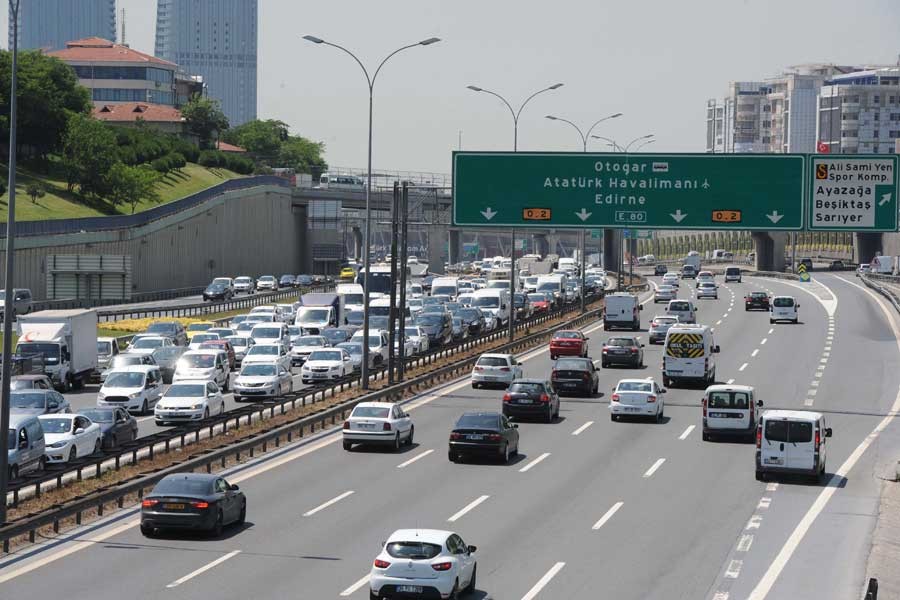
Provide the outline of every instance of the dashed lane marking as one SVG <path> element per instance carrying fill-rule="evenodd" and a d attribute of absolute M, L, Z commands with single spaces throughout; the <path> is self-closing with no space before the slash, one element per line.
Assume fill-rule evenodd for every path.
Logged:
<path fill-rule="evenodd" d="M 414 457 L 404 462 L 397 466 L 398 470 L 404 468 L 429 455 L 434 452 L 434 449 L 429 449 Z"/>
<path fill-rule="evenodd" d="M 168 588 L 174 588 L 207 571 L 232 558 L 240 553 L 240 550 L 235 550 L 207 564 L 184 576 L 174 581 L 166 586 Z"/>
<path fill-rule="evenodd" d="M 580 434 L 594 423 L 593 421 L 588 421 L 582 425 L 574 431 L 573 431 L 571 435 L 576 436 Z"/>
<path fill-rule="evenodd" d="M 321 511 L 329 507 L 354 494 L 355 493 L 352 489 L 339 495 L 331 499 L 311 510 L 303 514 L 304 517 L 308 517 L 312 516 Z"/>
<path fill-rule="evenodd" d="M 592 530 L 599 530 L 605 523 L 609 521 L 620 508 L 624 505 L 624 501 L 619 501 L 610 508 L 592 527 Z"/>
<path fill-rule="evenodd" d="M 544 453 L 539 456 L 527 464 L 518 471 L 523 473 L 528 471 L 551 455 L 551 453 L 547 452 L 549 453 Z"/>
<path fill-rule="evenodd" d="M 357 591 L 369 582 L 370 576 L 371 575 L 367 574 L 349 587 L 344 590 L 340 593 L 340 596 L 345 597 L 353 595 Z"/>
<path fill-rule="evenodd" d="M 739 369 L 739 371 L 744 371 L 748 365 L 748 363 L 743 363 Z"/>
<path fill-rule="evenodd" d="M 729 565 L 724 574 L 726 578 L 735 579 L 739 577 L 743 562 L 742 560 L 735 559 L 730 561 Z"/>
<path fill-rule="evenodd" d="M 533 600 L 559 572 L 565 565 L 566 562 L 557 562 L 522 598 L 521 600 Z"/>
<path fill-rule="evenodd" d="M 743 534 L 740 538 L 736 548 L 737 552 L 748 552 L 752 545 L 754 538 L 754 534 Z"/>
<path fill-rule="evenodd" d="M 756 357 L 759 352 L 759 349 L 757 348 L 751 353 L 751 357 Z"/>
<path fill-rule="evenodd" d="M 685 440 L 695 428 L 695 425 L 691 425 L 686 428 L 686 430 L 679 436 L 678 440 Z"/>
<path fill-rule="evenodd" d="M 449 522 L 455 522 L 463 516 L 490 498 L 490 495 L 483 495 L 471 502 L 449 518 L 446 520 Z"/>
<path fill-rule="evenodd" d="M 666 460 L 665 458 L 660 458 L 643 474 L 643 478 L 650 478 L 662 465 Z"/>

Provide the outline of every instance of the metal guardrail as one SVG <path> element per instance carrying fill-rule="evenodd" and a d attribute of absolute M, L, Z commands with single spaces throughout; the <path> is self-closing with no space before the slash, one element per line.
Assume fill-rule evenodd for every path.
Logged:
<path fill-rule="evenodd" d="M 47 482 L 56 481 L 56 487 L 62 487 L 64 478 L 69 478 L 73 473 L 77 481 L 82 480 L 84 472 L 94 470 L 96 477 L 102 473 L 105 462 L 114 461 L 113 470 L 121 468 L 123 458 L 130 456 L 129 464 L 137 462 L 139 454 L 147 454 L 149 459 L 153 459 L 156 445 L 165 444 L 165 453 L 177 439 L 181 446 L 185 446 L 185 440 L 192 437 L 195 442 L 200 440 L 200 432 L 208 430 L 211 438 L 216 427 L 223 426 L 226 430 L 230 422 L 234 421 L 232 429 L 239 429 L 244 418 L 247 426 L 267 413 L 272 418 L 278 410 L 280 414 L 285 414 L 288 404 L 293 411 L 299 402 L 301 407 L 323 401 L 330 395 L 334 395 L 359 384 L 361 375 L 355 375 L 333 382 L 327 382 L 290 393 L 277 402 L 262 401 L 239 407 L 197 423 L 190 423 L 148 436 L 144 436 L 124 445 L 118 450 L 80 459 L 57 470 L 43 471 L 23 476 L 9 485 L 9 491 L 12 495 L 11 507 L 18 506 L 20 490 L 34 488 L 34 497 L 40 497 Z M 471 349 L 482 344 L 505 338 L 509 333 L 504 327 L 454 345 L 440 348 L 422 355 L 409 357 L 405 363 L 407 369 L 423 367 Z M 571 313 L 580 309 L 578 302 L 568 304 L 557 310 L 516 323 L 516 331 L 527 331 L 532 327 Z M 379 381 L 388 378 L 386 365 L 373 370 L 371 381 Z M 602 294 L 590 296 L 590 302 L 602 298 Z"/>
<path fill-rule="evenodd" d="M 461 371 L 468 371 L 479 357 L 471 357 L 397 384 L 363 395 L 322 411 L 275 428 L 252 438 L 234 443 L 224 448 L 203 454 L 173 466 L 105 490 L 94 492 L 35 515 L 31 515 L 0 528 L 3 552 L 8 552 L 10 539 L 25 535 L 34 543 L 38 529 L 51 525 L 58 534 L 62 520 L 74 518 L 76 524 L 81 525 L 83 513 L 96 511 L 98 517 L 103 515 L 105 505 L 114 503 L 120 508 L 124 507 L 125 498 L 136 494 L 139 500 L 147 490 L 168 474 L 203 469 L 211 473 L 214 464 L 224 468 L 229 457 L 233 457 L 239 461 L 244 454 L 252 458 L 257 448 L 267 451 L 270 444 L 277 448 L 283 443 L 291 443 L 293 438 L 315 433 L 317 424 L 319 430 L 345 419 L 350 410 L 360 402 L 381 400 L 398 401 L 408 392 L 416 393 L 423 388 L 428 389 L 448 379 L 457 377 Z M 600 315 L 601 310 L 592 310 L 549 329 L 528 335 L 498 348 L 498 352 L 514 353 L 549 337 L 559 329 L 583 326 Z M 577 306 L 568 306 L 552 315 L 553 318 L 578 310 Z M 274 416 L 276 406 L 261 408 Z M 324 398 L 326 389 L 310 391 L 313 396 L 319 392 Z M 279 406 L 283 415 L 287 401 Z M 550 314 L 538 319 L 552 318 Z M 199 438 L 199 428 L 195 434 Z"/>
<path fill-rule="evenodd" d="M 198 287 L 180 288 L 135 294 L 128 300 L 109 298 L 102 299 L 98 298 L 80 299 L 76 298 L 35 301 L 32 306 L 33 311 L 56 309 L 91 308 L 128 303 L 140 303 L 174 299 L 192 295 L 200 295 L 206 286 L 196 286 Z"/>
<path fill-rule="evenodd" d="M 887 276 L 868 274 L 864 274 L 859 277 L 865 285 L 887 298 L 891 303 L 896 311 L 900 314 L 900 296 L 888 286 L 882 285 L 878 282 L 887 280 Z M 897 281 L 897 285 L 900 285 L 900 278 L 892 277 L 890 281 Z"/>

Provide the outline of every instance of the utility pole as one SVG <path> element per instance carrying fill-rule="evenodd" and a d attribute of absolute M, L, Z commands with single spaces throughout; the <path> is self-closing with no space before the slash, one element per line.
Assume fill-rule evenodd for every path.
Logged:
<path fill-rule="evenodd" d="M 405 340 L 406 315 L 406 299 L 408 248 L 408 182 L 403 180 L 400 207 L 401 230 L 400 235 L 401 240 L 400 253 L 400 286 L 399 319 L 399 331 L 401 340 Z M 405 372 L 405 343 L 401 342 L 399 350 L 399 360 L 397 382 L 403 381 Z"/>

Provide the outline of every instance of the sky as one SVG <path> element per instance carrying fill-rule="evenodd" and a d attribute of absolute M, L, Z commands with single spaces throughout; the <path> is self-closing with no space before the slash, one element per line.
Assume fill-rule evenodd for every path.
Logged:
<path fill-rule="evenodd" d="M 519 122 L 519 150 L 548 151 L 582 150 L 581 137 L 571 126 L 543 118 L 549 113 L 575 122 L 584 129 L 606 115 L 621 112 L 624 116 L 600 124 L 593 133 L 624 143 L 651 132 L 658 140 L 644 150 L 658 152 L 704 152 L 706 100 L 724 95 L 729 80 L 759 80 L 776 75 L 786 66 L 814 62 L 846 64 L 897 64 L 900 51 L 900 0 L 417 0 L 331 0 L 325 3 L 302 0 L 260 0 L 259 61 L 259 117 L 285 120 L 293 132 L 326 144 L 326 159 L 331 166 L 365 168 L 367 157 L 368 92 L 364 75 L 352 58 L 336 49 L 303 41 L 302 35 L 311 34 L 351 49 L 371 71 L 394 49 L 434 36 L 442 42 L 408 50 L 393 57 L 381 71 L 375 83 L 373 163 L 379 169 L 450 173 L 452 151 L 461 145 L 463 150 L 512 150 L 513 118 L 500 99 L 466 89 L 471 84 L 503 94 L 516 109 L 531 93 L 559 82 L 565 86 L 534 98 L 522 112 Z M 117 0 L 127 15 L 127 42 L 139 51 L 154 52 L 155 0 Z M 591 141 L 589 151 L 608 151 L 600 140 Z M 0 27 L 6 30 L 7 12 L 1 11 Z"/>

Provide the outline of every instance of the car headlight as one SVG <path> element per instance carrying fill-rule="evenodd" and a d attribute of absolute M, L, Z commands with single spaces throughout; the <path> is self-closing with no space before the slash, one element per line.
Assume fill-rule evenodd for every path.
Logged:
<path fill-rule="evenodd" d="M 103 400 L 105 399 L 105 393 L 101 392 L 99 393 L 98 394 L 98 400 L 102 401 Z"/>
<path fill-rule="evenodd" d="M 202 409 L 204 407 L 204 403 L 198 403 L 191 406 L 191 409 L 196 410 Z"/>
<path fill-rule="evenodd" d="M 47 447 L 50 448 L 61 448 L 66 446 L 68 442 L 66 441 L 60 441 L 48 445 Z"/>
<path fill-rule="evenodd" d="M 136 399 L 140 397 L 141 396 L 141 392 L 134 392 L 136 393 L 129 394 L 129 396 L 128 397 L 132 399 Z"/>
<path fill-rule="evenodd" d="M 301 371 L 310 371 L 311 369 L 309 365 L 308 364 L 304 364 L 301 369 Z"/>

